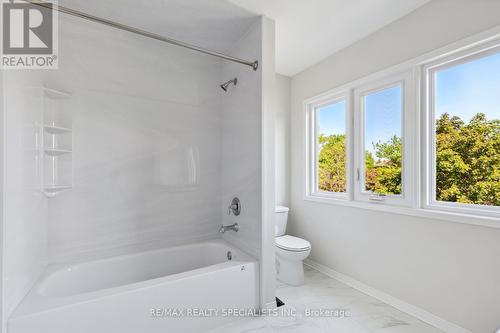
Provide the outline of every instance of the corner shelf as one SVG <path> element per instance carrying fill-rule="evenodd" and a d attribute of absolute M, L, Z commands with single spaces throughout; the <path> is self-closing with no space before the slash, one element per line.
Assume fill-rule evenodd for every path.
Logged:
<path fill-rule="evenodd" d="M 42 87 L 41 96 L 43 103 L 43 107 L 40 130 L 41 139 L 38 145 L 41 158 L 41 192 L 50 199 L 61 193 L 72 189 L 73 167 L 72 149 L 73 145 L 72 116 L 69 106 L 71 105 L 71 93 L 47 87 Z"/>
<path fill-rule="evenodd" d="M 65 191 L 72 189 L 72 186 L 68 185 L 45 185 L 44 187 L 43 185 L 42 192 L 48 197 L 53 197 Z"/>
<path fill-rule="evenodd" d="M 44 131 L 50 134 L 59 134 L 68 133 L 72 132 L 72 129 L 63 127 L 56 126 L 50 125 L 44 125 Z"/>
<path fill-rule="evenodd" d="M 49 148 L 45 148 L 44 151 L 45 155 L 52 156 L 60 156 L 66 154 L 70 154 L 73 152 L 70 150 L 65 149 Z"/>

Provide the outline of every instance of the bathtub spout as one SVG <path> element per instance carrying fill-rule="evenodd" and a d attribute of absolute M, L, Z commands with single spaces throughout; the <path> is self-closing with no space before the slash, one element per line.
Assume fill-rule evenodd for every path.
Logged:
<path fill-rule="evenodd" d="M 234 224 L 226 226 L 222 225 L 219 230 L 219 233 L 224 233 L 229 230 L 234 230 L 232 231 L 238 232 L 239 228 L 238 225 L 238 223 L 234 223 Z"/>

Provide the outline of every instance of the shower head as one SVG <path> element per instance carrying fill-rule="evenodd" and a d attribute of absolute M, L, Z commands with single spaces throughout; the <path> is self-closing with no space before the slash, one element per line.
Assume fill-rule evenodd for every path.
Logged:
<path fill-rule="evenodd" d="M 228 81 L 220 85 L 220 86 L 223 90 L 227 92 L 227 90 L 230 84 L 233 83 L 234 85 L 238 85 L 237 84 L 238 79 L 236 78 L 233 79 Z"/>

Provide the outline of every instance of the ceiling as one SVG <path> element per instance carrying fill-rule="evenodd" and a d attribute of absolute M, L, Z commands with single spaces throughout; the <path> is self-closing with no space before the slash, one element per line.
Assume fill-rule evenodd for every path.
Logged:
<path fill-rule="evenodd" d="M 225 52 L 247 31 L 260 14 L 276 20 L 276 70 L 281 74 L 292 76 L 410 12 L 431 0 L 59 0 L 59 4 L 91 14 L 214 50 Z"/>
<path fill-rule="evenodd" d="M 296 74 L 334 53 L 363 38 L 430 1 L 431 0 L 227 0 L 257 14 L 265 15 L 275 20 L 276 24 L 276 69 L 278 73 L 291 76 Z"/>

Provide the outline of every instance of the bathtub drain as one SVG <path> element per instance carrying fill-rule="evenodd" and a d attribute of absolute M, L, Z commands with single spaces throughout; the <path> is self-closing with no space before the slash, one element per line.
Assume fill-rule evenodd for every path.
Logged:
<path fill-rule="evenodd" d="M 227 253 L 227 258 L 229 261 L 232 260 L 232 253 L 233 252 L 229 251 Z"/>

